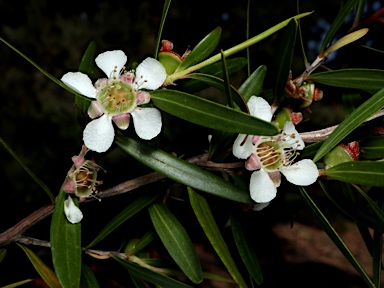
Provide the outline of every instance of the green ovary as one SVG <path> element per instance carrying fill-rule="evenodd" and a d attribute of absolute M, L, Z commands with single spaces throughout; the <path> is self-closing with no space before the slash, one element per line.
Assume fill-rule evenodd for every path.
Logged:
<path fill-rule="evenodd" d="M 272 142 L 268 141 L 269 142 L 264 142 L 259 144 L 256 149 L 257 156 L 261 164 L 266 170 L 275 171 L 282 165 L 281 156 L 281 148 L 279 144 L 277 143 Z"/>
<path fill-rule="evenodd" d="M 131 85 L 122 83 L 119 81 L 114 81 L 105 86 L 97 95 L 97 99 L 99 103 L 104 109 L 108 114 L 116 115 L 122 113 L 130 112 L 135 106 L 136 100 L 136 91 Z"/>

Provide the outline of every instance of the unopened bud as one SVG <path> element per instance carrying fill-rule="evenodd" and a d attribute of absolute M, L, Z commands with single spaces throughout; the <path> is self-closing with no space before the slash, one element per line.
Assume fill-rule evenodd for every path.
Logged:
<path fill-rule="evenodd" d="M 351 161 L 359 161 L 358 156 L 360 153 L 359 142 L 358 144 L 357 140 L 346 145 L 342 144 L 340 144 L 324 156 L 324 162 L 326 166 L 326 169 L 330 168 L 338 164 Z"/>

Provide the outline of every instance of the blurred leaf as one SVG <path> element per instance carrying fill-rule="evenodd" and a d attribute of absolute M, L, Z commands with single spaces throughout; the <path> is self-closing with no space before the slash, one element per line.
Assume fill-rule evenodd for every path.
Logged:
<path fill-rule="evenodd" d="M 1 248 L 0 251 L 0 264 L 5 257 L 7 253 L 7 250 L 5 248 Z"/>
<path fill-rule="evenodd" d="M 360 94 L 356 93 L 352 94 L 343 94 L 342 96 L 343 110 L 344 116 L 345 118 L 349 117 L 350 114 L 361 105 L 364 101 Z"/>
<path fill-rule="evenodd" d="M 133 246 L 131 246 L 127 245 L 124 250 L 124 254 L 125 253 L 128 255 L 133 255 L 139 252 L 155 239 L 155 233 L 151 230 L 149 230 L 144 236 L 137 240 Z"/>
<path fill-rule="evenodd" d="M 192 79 L 187 81 L 179 83 L 180 90 L 189 93 L 195 93 L 209 87 L 209 85 L 203 83 L 197 80 Z M 186 75 L 190 78 L 191 75 L 200 74 L 208 74 L 212 76 L 216 76 L 218 78 L 223 78 L 222 64 L 219 62 L 199 69 L 200 73 L 193 73 Z M 227 59 L 227 68 L 229 75 L 243 68 L 246 64 L 246 59 L 242 57 Z"/>
<path fill-rule="evenodd" d="M 149 213 L 154 227 L 162 242 L 173 259 L 188 278 L 193 282 L 197 284 L 203 280 L 202 275 L 202 268 L 192 242 L 184 228 L 170 211 L 161 203 L 153 204 L 149 209 Z"/>
<path fill-rule="evenodd" d="M 232 93 L 231 89 L 233 89 L 233 87 L 230 83 L 229 74 L 227 69 L 227 65 L 224 53 L 223 54 L 223 50 L 221 50 L 222 59 L 221 61 L 222 65 L 224 85 L 227 98 L 227 104 L 230 108 L 234 108 L 234 105 L 232 97 Z"/>
<path fill-rule="evenodd" d="M 67 221 L 64 211 L 64 201 L 66 200 L 67 194 L 61 189 L 57 200 L 52 218 L 50 230 L 50 239 L 53 264 L 58 280 L 63 287 L 79 287 L 80 281 L 82 257 L 81 242 L 81 223 L 73 224 Z M 75 205 L 77 202 L 77 198 L 74 198 Z"/>
<path fill-rule="evenodd" d="M 320 159 L 333 148 L 345 137 L 367 119 L 375 113 L 380 110 L 384 107 L 384 88 L 383 88 L 351 113 L 349 117 L 342 122 L 331 134 L 324 142 L 315 155 L 313 161 L 316 162 Z M 351 82 L 354 80 L 350 80 Z"/>
<path fill-rule="evenodd" d="M 253 96 L 257 96 L 261 94 L 264 80 L 266 74 L 267 68 L 265 65 L 261 65 L 247 78 L 239 88 L 238 91 L 243 97 L 245 102 L 248 102 L 252 95 Z"/>
<path fill-rule="evenodd" d="M 233 145 L 235 139 L 235 135 L 232 133 L 224 131 L 218 130 L 214 130 L 209 144 L 209 159 L 215 159 L 216 154 L 222 150 L 220 149 L 227 149 L 228 147 Z"/>
<path fill-rule="evenodd" d="M 360 153 L 359 157 L 366 159 L 379 159 L 384 158 L 384 136 L 377 136 L 373 137 L 370 137 L 364 140 L 360 143 L 360 149 L 361 153 Z"/>
<path fill-rule="evenodd" d="M 292 60 L 295 46 L 297 31 L 297 21 L 293 18 L 284 29 L 284 33 L 279 47 L 278 53 L 276 56 L 277 62 L 277 66 L 276 73 L 274 73 L 275 87 L 274 91 L 275 93 L 275 98 L 278 99 L 278 103 L 283 100 L 284 92 L 285 88 L 291 68 Z"/>
<path fill-rule="evenodd" d="M 97 46 L 96 46 L 95 42 L 92 41 L 88 46 L 82 58 L 79 68 L 79 72 L 81 72 L 87 75 L 92 79 L 94 74 L 94 67 L 96 50 Z M 87 118 L 87 114 L 88 108 L 90 104 L 90 100 L 83 97 L 80 97 L 79 94 L 75 94 L 75 102 L 76 106 L 78 109 L 76 111 L 78 119 L 81 121 Z"/>
<path fill-rule="evenodd" d="M 203 272 L 203 278 L 205 279 L 217 281 L 228 283 L 235 283 L 235 282 L 230 276 L 226 276 L 219 274 L 212 273 L 208 272 Z"/>
<path fill-rule="evenodd" d="M 154 201 L 160 194 L 156 191 L 155 193 L 153 192 L 147 195 L 144 195 L 130 204 L 116 216 L 105 226 L 91 243 L 87 245 L 87 248 L 92 247 L 103 239 L 122 224 L 133 216 Z"/>
<path fill-rule="evenodd" d="M 344 242 L 333 227 L 325 216 L 315 203 L 307 193 L 303 187 L 299 187 L 300 192 L 303 197 L 306 204 L 321 226 L 340 251 L 346 258 L 359 274 L 362 276 L 363 280 L 367 283 L 369 287 L 374 287 L 374 286 L 370 278 L 366 272 L 360 264 L 356 259 Z"/>
<path fill-rule="evenodd" d="M 343 5 L 342 5 L 336 18 L 329 29 L 328 30 L 323 41 L 320 51 L 320 55 L 323 55 L 322 54 L 329 44 L 331 44 L 333 38 L 336 33 L 346 18 L 350 13 L 354 7 L 358 4 L 359 0 L 349 0 Z"/>
<path fill-rule="evenodd" d="M 317 152 L 322 145 L 325 140 L 324 140 L 314 143 L 309 144 L 311 145 L 306 145 L 305 147 L 300 153 L 299 157 L 303 159 L 306 158 L 310 158 L 314 157 Z"/>
<path fill-rule="evenodd" d="M 357 68 L 355 69 L 351 68 L 317 73 L 312 74 L 305 79 L 309 80 L 326 85 L 332 86 L 346 88 L 362 89 L 363 90 L 376 92 L 384 87 L 384 70 L 374 69 Z"/>
<path fill-rule="evenodd" d="M 141 278 L 137 276 L 132 274 L 133 273 L 129 273 L 130 276 L 132 281 L 136 288 L 148 288 L 148 286 L 140 279 Z"/>
<path fill-rule="evenodd" d="M 96 278 L 89 266 L 84 263 L 82 264 L 81 275 L 81 283 L 80 287 L 83 288 L 96 288 L 100 287 Z"/>
<path fill-rule="evenodd" d="M 24 280 L 17 282 L 4 286 L 0 287 L 3 288 L 12 288 L 20 286 L 30 282 L 34 280 L 32 279 L 27 279 L 25 280 Z M 59 285 L 58 287 L 60 287 Z"/>
<path fill-rule="evenodd" d="M 257 260 L 257 257 L 255 253 L 252 245 L 249 241 L 246 235 L 246 231 L 236 215 L 231 215 L 230 220 L 231 227 L 233 236 L 238 250 L 241 257 L 248 271 L 248 272 L 258 285 L 261 285 L 263 281 L 263 277 L 260 266 Z"/>
<path fill-rule="evenodd" d="M 217 254 L 220 258 L 237 284 L 241 287 L 247 287 L 247 286 L 232 257 L 216 223 L 215 219 L 205 198 L 197 193 L 192 189 L 188 186 L 188 191 L 190 199 L 191 204 L 195 214 L 201 226 Z"/>
<path fill-rule="evenodd" d="M 21 247 L 28 257 L 34 267 L 39 274 L 47 285 L 50 287 L 56 287 L 60 288 L 61 287 L 57 278 L 54 272 L 45 264 L 42 261 L 33 251 L 23 245 L 17 243 L 18 246 Z"/>
<path fill-rule="evenodd" d="M 5 147 L 8 152 L 22 167 L 30 176 L 46 193 L 49 197 L 52 203 L 54 203 L 54 197 L 52 193 L 46 184 L 35 175 L 32 170 L 30 170 L 18 156 L 8 145 L 0 136 L 0 143 Z"/>
<path fill-rule="evenodd" d="M 160 47 L 161 40 L 162 36 L 162 32 L 164 27 L 164 25 L 169 9 L 171 2 L 171 0 L 165 0 L 164 3 L 161 20 L 160 22 L 159 29 L 157 36 L 156 45 L 154 56 L 155 59 L 157 59 Z"/>
<path fill-rule="evenodd" d="M 62 82 L 59 80 L 54 76 L 46 71 L 38 65 L 32 60 L 17 49 L 9 43 L 0 37 L 0 41 L 1 41 L 27 61 L 31 64 L 43 74 L 55 83 L 61 87 L 74 94 L 78 94 L 76 92 L 67 86 Z M 88 99 L 88 101 L 92 101 L 90 99 L 84 96 L 80 95 L 78 96 L 80 97 L 84 97 L 84 99 Z"/>
<path fill-rule="evenodd" d="M 348 162 L 341 163 L 330 168 L 325 171 L 325 175 L 333 179 L 341 181 L 350 183 L 363 185 L 384 187 L 384 162 L 374 161 L 352 161 Z"/>
<path fill-rule="evenodd" d="M 205 99 L 189 94 L 173 90 L 168 90 L 164 89 L 150 92 L 151 98 L 154 104 L 162 110 L 170 114 L 196 124 L 211 128 L 230 132 L 254 135 L 266 135 L 266 136 L 279 134 L 276 126 L 270 123 L 257 118 L 245 113 Z"/>
<path fill-rule="evenodd" d="M 163 287 L 182 288 L 187 288 L 187 287 L 191 288 L 191 286 L 185 284 L 161 274 L 140 266 L 134 263 L 127 261 L 112 254 L 111 257 L 117 261 L 121 265 L 128 270 L 130 274 L 145 280 L 149 282 Z"/>
<path fill-rule="evenodd" d="M 226 92 L 226 85 L 224 81 L 224 80 L 214 76 L 206 74 L 198 73 L 193 73 L 186 76 L 186 77 L 194 79 L 205 83 L 220 90 L 221 91 Z M 232 97 L 234 101 L 240 108 L 243 112 L 248 112 L 248 107 L 247 109 L 246 103 L 243 98 L 237 90 L 231 85 L 230 84 L 230 89 Z"/>
<path fill-rule="evenodd" d="M 217 27 L 205 37 L 198 43 L 181 63 L 177 69 L 176 69 L 175 73 L 186 69 L 195 64 L 200 62 L 205 59 L 214 51 L 220 40 L 222 28 L 221 27 Z"/>
<path fill-rule="evenodd" d="M 251 200 L 247 192 L 226 181 L 222 178 L 167 153 L 159 149 L 153 148 L 143 143 L 128 137 L 117 136 L 115 141 L 121 149 L 145 165 L 149 167 L 171 179 L 183 184 L 214 195 L 242 203 L 251 203 Z"/>

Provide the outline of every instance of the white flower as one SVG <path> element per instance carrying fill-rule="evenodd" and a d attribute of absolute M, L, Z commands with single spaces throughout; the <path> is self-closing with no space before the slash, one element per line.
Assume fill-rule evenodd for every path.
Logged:
<path fill-rule="evenodd" d="M 154 108 L 141 108 L 137 105 L 149 103 L 150 99 L 149 93 L 141 89 L 153 90 L 158 89 L 164 82 L 167 75 L 164 67 L 160 62 L 152 58 L 146 58 L 137 68 L 135 74 L 131 71 L 125 71 L 124 66 L 127 60 L 127 56 L 120 50 L 114 51 L 108 51 L 99 55 L 95 60 L 98 67 L 106 74 L 108 78 L 99 79 L 94 86 L 88 76 L 80 72 L 70 72 L 65 74 L 61 79 L 62 82 L 77 92 L 85 96 L 96 100 L 92 102 L 88 110 L 88 115 L 93 119 L 86 127 L 83 134 L 83 139 L 86 146 L 91 150 L 98 152 L 105 152 L 112 144 L 115 135 L 112 120 L 120 129 L 124 130 L 128 128 L 130 120 L 130 114 L 133 118 L 135 131 L 141 139 L 149 140 L 155 137 L 160 133 L 162 124 L 160 112 Z"/>
<path fill-rule="evenodd" d="M 312 160 L 306 159 L 293 163 L 298 154 L 296 150 L 302 150 L 305 146 L 299 134 L 296 130 L 292 122 L 287 121 L 284 126 L 282 133 L 275 136 L 256 136 L 239 134 L 233 145 L 233 154 L 238 158 L 247 160 L 245 165 L 248 170 L 258 170 L 252 173 L 250 181 L 250 193 L 253 200 L 259 203 L 267 203 L 276 197 L 277 187 L 280 187 L 281 177 L 280 172 L 285 176 L 288 181 L 296 185 L 306 186 L 315 182 L 318 176 L 318 170 L 315 164 Z M 248 106 L 252 115 L 266 121 L 271 121 L 273 115 L 272 114 L 270 105 L 261 97 L 252 96 L 248 102 Z"/>
<path fill-rule="evenodd" d="M 74 203 L 71 197 L 69 195 L 67 199 L 67 200 L 64 201 L 64 212 L 68 221 L 73 224 L 79 223 L 82 220 L 83 216 L 83 215 L 81 211 Z"/>

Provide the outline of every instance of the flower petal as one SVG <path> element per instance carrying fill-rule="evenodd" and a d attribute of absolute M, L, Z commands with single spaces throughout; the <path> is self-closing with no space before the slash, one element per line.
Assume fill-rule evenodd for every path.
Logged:
<path fill-rule="evenodd" d="M 160 111 L 155 108 L 136 108 L 131 114 L 133 118 L 135 131 L 140 138 L 147 140 L 149 140 L 157 136 L 161 131 L 162 124 Z"/>
<path fill-rule="evenodd" d="M 271 179 L 268 174 L 264 169 L 260 169 L 260 170 L 253 172 L 251 176 L 250 183 L 250 190 L 251 198 L 255 201 L 259 203 L 264 203 L 269 202 L 276 197 L 277 189 L 274 183 Z"/>
<path fill-rule="evenodd" d="M 250 112 L 251 115 L 261 119 L 265 121 L 270 122 L 272 118 L 273 114 L 272 115 L 271 107 L 268 103 L 267 101 L 260 97 L 254 96 L 252 96 L 249 100 L 247 104 L 249 108 Z"/>
<path fill-rule="evenodd" d="M 80 72 L 69 72 L 64 75 L 61 79 L 61 81 L 69 87 L 71 88 L 82 95 L 95 99 L 96 97 L 96 90 L 92 83 L 91 79 L 85 74 L 84 74 Z"/>
<path fill-rule="evenodd" d="M 115 116 L 114 115 L 112 119 L 118 128 L 122 130 L 126 130 L 128 128 L 130 121 L 130 114 L 128 113 L 122 113 L 124 114 L 120 114 Z"/>
<path fill-rule="evenodd" d="M 104 111 L 101 105 L 96 101 L 92 101 L 89 107 L 87 112 L 88 112 L 89 117 L 92 119 L 96 118 L 104 114 Z"/>
<path fill-rule="evenodd" d="M 282 167 L 280 171 L 287 179 L 287 180 L 293 184 L 305 186 L 313 184 L 317 180 L 319 173 L 316 164 L 312 160 L 308 159 L 304 159 L 290 166 Z"/>
<path fill-rule="evenodd" d="M 284 137 L 285 141 L 283 148 L 292 148 L 297 150 L 301 150 L 304 149 L 305 145 L 300 135 L 295 128 L 294 124 L 290 121 L 287 121 L 284 126 L 282 134 L 285 136 L 287 135 L 289 137 Z"/>
<path fill-rule="evenodd" d="M 118 78 L 121 70 L 126 63 L 127 61 L 127 57 L 123 51 L 119 50 L 115 50 L 111 51 L 108 51 L 98 55 L 95 61 L 98 67 L 106 74 L 108 78 L 112 78 L 114 77 Z"/>
<path fill-rule="evenodd" d="M 83 140 L 85 144 L 89 149 L 100 153 L 106 151 L 112 144 L 114 137 L 114 130 L 112 124 L 112 117 L 105 114 L 103 116 L 88 123 L 83 133 Z"/>
<path fill-rule="evenodd" d="M 64 201 L 64 212 L 68 221 L 73 224 L 79 223 L 82 220 L 83 216 L 83 215 L 81 211 L 74 203 L 71 197 L 69 195 L 67 199 L 67 200 Z"/>
<path fill-rule="evenodd" d="M 160 87 L 164 82 L 167 76 L 166 71 L 164 67 L 160 62 L 155 59 L 148 57 L 140 64 L 138 66 L 136 70 L 136 76 L 135 80 L 137 84 L 139 89 L 145 89 L 154 90 Z"/>
<path fill-rule="evenodd" d="M 244 140 L 247 135 L 243 134 L 239 134 L 235 141 L 233 145 L 233 152 L 234 156 L 240 159 L 246 159 L 253 153 L 255 153 L 255 148 L 252 142 L 252 136 L 250 135 L 249 134 L 245 142 L 243 143 Z M 244 143 L 243 144 L 243 145 L 240 144 Z"/>

